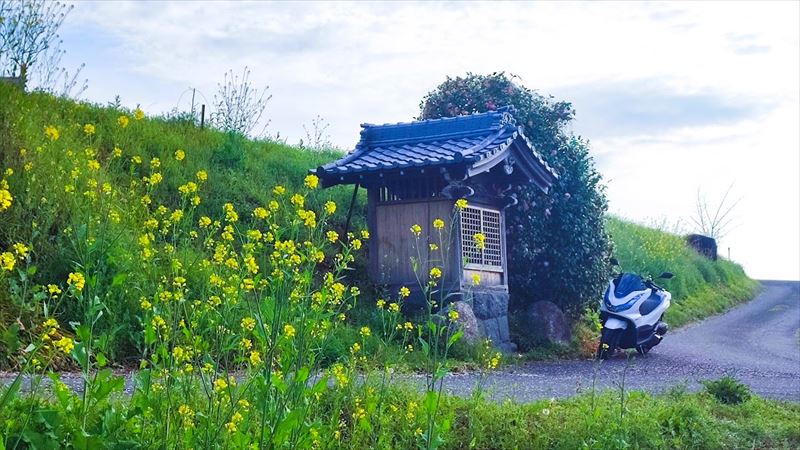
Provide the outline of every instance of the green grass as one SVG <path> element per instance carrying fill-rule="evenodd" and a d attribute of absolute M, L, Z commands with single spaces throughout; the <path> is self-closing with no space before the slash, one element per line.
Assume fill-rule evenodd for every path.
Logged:
<path fill-rule="evenodd" d="M 78 258 L 75 247 L 63 237 L 62 231 L 81 225 L 86 219 L 65 193 L 63 183 L 74 163 L 63 153 L 50 151 L 50 144 L 44 134 L 44 126 L 53 125 L 60 130 L 59 148 L 67 147 L 80 154 L 88 145 L 97 149 L 101 167 L 94 178 L 123 188 L 142 178 L 151 159 L 159 158 L 165 181 L 151 192 L 154 204 L 162 204 L 171 209 L 181 207 L 177 187 L 199 170 L 206 170 L 209 175 L 197 213 L 215 216 L 228 201 L 242 211 L 249 211 L 265 202 L 273 185 L 283 184 L 291 191 L 298 189 L 307 170 L 339 157 L 337 153 L 302 150 L 279 142 L 246 139 L 178 120 L 150 117 L 138 121 L 133 119 L 132 111 L 56 98 L 42 93 L 24 94 L 11 85 L 0 84 L 0 169 L 14 167 L 17 174 L 6 177 L 15 196 L 14 206 L 0 215 L 0 251 L 6 251 L 14 242 L 24 242 L 33 248 L 33 262 L 38 271 L 31 276 L 39 283 L 63 281 Z M 667 319 L 675 326 L 722 311 L 753 294 L 755 285 L 736 264 L 726 261 L 710 262 L 688 249 L 682 237 L 612 218 L 608 218 L 608 228 L 614 240 L 617 256 L 626 270 L 652 274 L 668 269 L 676 274 L 676 279 L 664 283 L 673 294 L 674 302 Z M 106 300 L 113 323 L 120 325 L 112 334 L 112 357 L 121 362 L 134 360 L 137 354 L 134 334 L 140 327 L 133 312 L 138 306 L 138 298 L 135 293 L 109 289 Z M 142 225 L 132 212 L 113 230 L 121 236 L 109 249 L 106 256 L 109 272 L 130 272 L 139 269 L 127 250 L 136 246 L 136 234 Z M 377 293 L 366 279 L 365 259 L 359 258 L 349 281 L 362 287 L 364 298 L 351 316 L 353 323 L 374 323 L 372 301 Z M 19 318 L 28 329 L 38 315 L 36 305 L 15 305 L 5 292 L 0 292 L 0 335 Z M 329 198 L 339 204 L 339 211 L 333 220 L 333 228 L 342 230 L 352 194 L 352 187 L 341 186 L 316 192 L 307 199 L 314 210 Z M 543 348 L 536 352 L 536 359 L 573 355 L 578 349 L 589 346 L 579 342 L 570 347 Z M 354 209 L 351 230 L 365 228 L 366 194 L 361 190 Z M 25 183 L 20 176 L 27 160 L 20 150 L 38 154 L 38 159 Z M 111 208 L 124 213 L 131 210 L 130 198 L 121 195 L 111 200 Z M 97 132 L 87 140 L 82 127 L 88 123 L 95 125 Z M 79 316 L 79 311 L 67 309 L 62 313 L 66 321 Z M 116 122 L 121 115 L 130 116 L 130 125 L 124 128 Z M 173 155 L 177 149 L 185 150 L 187 158 L 177 162 Z M 122 149 L 122 157 L 115 161 L 111 155 L 115 147 Z M 144 163 L 138 166 L 129 162 L 133 156 L 141 157 Z M 350 336 L 344 336 L 340 348 L 345 349 Z M 592 333 L 581 332 L 583 339 Z"/>
<path fill-rule="evenodd" d="M 623 405 L 618 391 L 587 393 L 568 399 L 538 401 L 526 404 L 509 401 L 498 402 L 482 398 L 441 397 L 441 417 L 450 427 L 443 434 L 442 449 L 615 449 L 630 448 L 653 449 L 795 449 L 800 445 L 800 405 L 753 397 L 738 404 L 724 404 L 708 392 L 690 393 L 679 386 L 660 396 L 637 392 L 625 392 Z M 391 388 L 374 387 L 382 397 L 380 406 L 359 425 L 347 423 L 342 437 L 325 442 L 322 448 L 341 449 L 373 449 L 416 448 L 419 442 L 418 431 L 423 419 L 420 411 L 425 399 L 414 388 L 396 384 Z M 38 397 L 33 404 L 34 418 L 22 439 L 47 447 L 75 441 L 72 436 L 81 435 L 80 424 L 54 399 Z M 125 445 L 133 449 L 144 443 L 153 431 L 141 432 L 132 406 L 123 395 L 111 399 L 102 420 L 102 442 L 111 447 Z M 328 422 L 331 416 L 349 418 L 355 406 L 351 403 L 342 404 L 339 391 L 325 391 L 319 408 L 311 412 L 308 421 L 316 424 Z M 25 417 L 32 408 L 30 399 L 18 398 L 0 413 L 0 420 L 8 426 L 5 430 L 6 445 L 14 444 L 20 417 Z M 237 448 L 237 441 L 230 441 L 231 448 Z M 0 431 L 0 444 L 5 432 Z"/>

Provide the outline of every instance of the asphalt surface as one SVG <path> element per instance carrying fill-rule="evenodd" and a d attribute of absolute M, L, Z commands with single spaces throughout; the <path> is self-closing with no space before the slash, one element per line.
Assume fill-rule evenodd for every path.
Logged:
<path fill-rule="evenodd" d="M 630 361 L 623 355 L 618 355 L 599 365 L 593 361 L 566 361 L 530 363 L 524 366 L 497 372 L 487 379 L 486 385 L 490 395 L 497 400 L 512 399 L 523 402 L 552 397 L 561 398 L 590 389 L 594 378 L 598 388 L 618 388 L 624 371 L 626 388 L 659 393 L 681 385 L 691 391 L 699 389 L 703 380 L 716 379 L 727 374 L 731 375 L 750 386 L 755 393 L 769 398 L 800 402 L 800 281 L 762 281 L 762 292 L 754 299 L 725 313 L 668 333 L 660 345 L 654 348 L 644 357 L 636 356 Z M 475 374 L 454 374 L 446 381 L 446 391 L 467 396 L 477 382 Z"/>
<path fill-rule="evenodd" d="M 591 389 L 593 381 L 598 389 L 617 389 L 624 378 L 625 389 L 660 393 L 676 387 L 698 391 L 703 380 L 717 379 L 728 374 L 749 385 L 755 393 L 769 398 L 800 402 L 800 281 L 762 281 L 763 289 L 756 298 L 725 313 L 668 333 L 660 345 L 652 349 L 647 356 L 628 358 L 621 354 L 601 363 L 592 360 L 576 361 L 537 362 L 504 369 L 493 373 L 484 381 L 487 396 L 499 401 L 510 399 L 520 402 L 528 402 L 543 399 L 568 397 Z M 453 373 L 446 378 L 445 391 L 456 395 L 471 396 L 479 377 L 476 373 Z M 82 388 L 80 374 L 63 373 L 60 379 L 78 391 Z M 421 376 L 400 376 L 393 381 L 422 386 L 425 382 Z M 126 392 L 132 392 L 133 377 L 126 374 Z M 13 374 L 0 374 L 0 384 L 11 382 Z"/>

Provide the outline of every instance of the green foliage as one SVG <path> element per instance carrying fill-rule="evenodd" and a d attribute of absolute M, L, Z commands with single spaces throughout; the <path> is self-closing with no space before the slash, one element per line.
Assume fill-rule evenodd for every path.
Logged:
<path fill-rule="evenodd" d="M 734 405 L 740 404 L 750 399 L 751 395 L 751 391 L 749 387 L 730 375 L 727 375 L 717 380 L 708 380 L 703 382 L 706 391 L 723 404 Z"/>
<path fill-rule="evenodd" d="M 751 298 L 757 287 L 757 283 L 747 277 L 741 266 L 721 258 L 716 261 L 712 261 L 702 256 L 688 246 L 684 237 L 664 230 L 639 225 L 609 216 L 606 225 L 614 243 L 614 251 L 622 270 L 655 277 L 666 271 L 675 274 L 674 278 L 667 280 L 657 280 L 658 284 L 666 288 L 673 296 L 672 304 L 666 315 L 666 321 L 672 326 L 677 327 L 705 317 L 723 312 L 733 305 Z"/>
<path fill-rule="evenodd" d="M 627 419 L 622 429 L 618 427 L 619 399 L 617 394 L 607 391 L 593 396 L 586 394 L 563 400 L 546 400 L 525 404 L 442 396 L 441 415 L 452 423 L 442 449 L 537 449 L 541 448 L 562 449 L 588 448 L 707 449 L 741 448 L 790 449 L 800 447 L 800 405 L 753 398 L 746 402 L 733 405 L 721 404 L 709 395 L 673 391 L 658 397 L 632 391 L 626 401 Z M 155 416 L 148 416 L 150 421 L 141 421 L 135 409 L 147 406 L 138 400 L 131 400 L 128 406 L 124 397 L 112 396 L 89 422 L 102 435 L 102 441 L 81 434 L 80 423 L 69 410 L 80 402 L 80 396 L 59 390 L 52 399 L 16 397 L 9 406 L 0 410 L 0 420 L 4 424 L 5 448 L 14 448 L 18 438 L 23 446 L 38 443 L 38 448 L 85 444 L 81 439 L 88 439 L 113 448 L 138 448 L 152 426 Z M 345 430 L 325 441 L 322 449 L 376 449 L 417 448 L 419 430 L 424 424 L 424 417 L 418 413 L 425 398 L 413 388 L 396 383 L 383 391 L 381 397 L 361 398 L 358 403 L 344 402 L 339 391 L 328 390 L 323 393 L 317 408 L 309 412 L 313 421 L 327 422 L 331 416 L 346 417 L 348 424 Z M 27 415 L 32 408 L 34 412 L 27 432 L 18 433 L 19 418 Z M 351 419 L 359 407 L 369 413 L 363 421 Z M 380 378 L 371 378 L 367 383 L 378 391 Z M 227 448 L 240 448 L 240 441 L 230 440 Z M 318 433 L 326 435 L 331 429 L 320 427 Z"/>
<path fill-rule="evenodd" d="M 163 182 L 152 188 L 149 196 L 154 205 L 163 205 L 171 211 L 180 207 L 183 200 L 177 188 L 201 169 L 209 173 L 200 204 L 194 214 L 215 216 L 228 201 L 247 211 L 266 203 L 272 185 L 283 184 L 291 191 L 299 189 L 307 170 L 339 157 L 337 153 L 299 150 L 276 142 L 247 140 L 211 129 L 201 129 L 192 123 L 146 117 L 137 121 L 132 111 L 75 102 L 40 93 L 25 94 L 14 86 L 2 83 L 0 90 L 0 169 L 13 168 L 14 175 L 4 176 L 15 198 L 11 208 L 0 213 L 0 253 L 19 241 L 32 248 L 30 259 L 31 283 L 46 284 L 65 279 L 74 263 L 82 264 L 91 260 L 96 274 L 96 294 L 106 308 L 104 313 L 111 319 L 98 324 L 102 332 L 108 332 L 109 357 L 116 361 L 132 360 L 138 356 L 137 333 L 141 327 L 136 316 L 140 294 L 116 275 L 138 273 L 138 263 L 129 250 L 138 246 L 139 229 L 145 219 L 138 199 L 124 192 L 150 173 L 151 160 L 159 160 Z M 38 302 L 23 302 L 3 289 L 0 293 L 0 334 L 8 334 L 19 318 L 20 333 L 35 329 L 42 312 Z M 318 210 L 329 199 L 339 204 L 339 212 L 331 220 L 331 227 L 342 232 L 352 190 L 345 188 L 334 188 L 310 194 L 307 200 L 309 207 Z M 103 229 L 85 220 L 93 207 L 77 183 L 90 183 L 113 185 L 113 193 L 103 196 L 103 213 L 118 216 L 119 222 L 102 220 Z M 84 311 L 79 303 L 65 304 L 58 317 L 67 321 L 83 319 Z M 86 148 L 91 148 L 101 166 L 90 174 L 85 161 L 77 164 L 73 159 L 79 155 L 84 159 Z M 351 229 L 365 229 L 364 214 L 355 212 Z M 53 142 L 43 134 L 47 125 L 59 130 L 59 139 Z M 360 211 L 366 209 L 363 189 L 355 207 Z M 88 137 L 83 130 L 85 124 L 93 124 L 96 133 Z M 357 283 L 364 283 L 361 269 L 350 278 Z M 176 161 L 175 153 L 180 148 L 188 156 L 182 161 Z M 0 365 L 14 364 L 3 351 Z M 83 239 L 87 233 L 96 237 L 89 247 Z M 183 250 L 195 255 L 199 249 L 194 245 Z M 241 218 L 246 225 L 252 221 L 249 212 Z M 118 122 L 122 115 L 128 119 L 125 128 Z M 75 185 L 76 191 L 66 192 L 67 185 Z M 115 157 L 115 148 L 121 149 L 120 157 Z M 140 165 L 133 162 L 134 156 L 141 160 Z M 71 181 L 74 168 L 78 178 Z M 365 263 L 359 258 L 356 268 Z"/>
<path fill-rule="evenodd" d="M 488 111 L 509 105 L 515 108 L 514 116 L 539 153 L 560 177 L 547 195 L 532 186 L 520 186 L 517 193 L 521 204 L 508 210 L 509 284 L 515 306 L 522 307 L 533 301 L 550 300 L 571 313 L 580 313 L 586 304 L 598 298 L 608 274 L 609 242 L 604 226 L 604 215 L 607 205 L 601 178 L 589 154 L 588 142 L 569 133 L 566 128 L 575 117 L 571 103 L 553 100 L 516 83 L 512 78 L 501 72 L 488 75 L 468 74 L 464 77 L 450 78 L 426 95 L 420 105 L 422 119 L 445 117 Z"/>

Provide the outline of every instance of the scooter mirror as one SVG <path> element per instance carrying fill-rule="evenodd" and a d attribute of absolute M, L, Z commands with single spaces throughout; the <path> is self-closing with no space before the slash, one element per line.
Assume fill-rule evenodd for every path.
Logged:
<path fill-rule="evenodd" d="M 669 279 L 673 277 L 674 276 L 672 273 L 668 272 L 663 272 L 659 277 L 659 278 L 664 279 Z"/>
<path fill-rule="evenodd" d="M 619 263 L 617 259 L 612 257 L 610 260 L 610 264 L 613 266 L 619 266 Z"/>

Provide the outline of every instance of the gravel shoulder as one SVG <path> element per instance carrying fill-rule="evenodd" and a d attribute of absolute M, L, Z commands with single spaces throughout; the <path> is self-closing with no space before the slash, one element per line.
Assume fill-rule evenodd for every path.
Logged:
<path fill-rule="evenodd" d="M 729 373 L 750 386 L 755 393 L 768 398 L 800 402 L 800 281 L 762 281 L 763 290 L 756 298 L 725 313 L 669 333 L 661 344 L 644 357 L 635 356 L 629 360 L 621 354 L 599 364 L 593 360 L 576 361 L 535 362 L 494 372 L 485 381 L 486 394 L 498 401 L 509 399 L 520 402 L 529 402 L 553 397 L 562 398 L 590 390 L 594 381 L 598 389 L 617 389 L 624 375 L 626 389 L 660 393 L 680 385 L 692 390 L 699 389 L 703 380 L 715 379 Z M 478 380 L 476 373 L 457 373 L 447 376 L 444 389 L 451 394 L 470 396 Z M 60 378 L 68 385 L 79 391 L 82 383 L 80 374 L 64 373 Z M 425 384 L 422 376 L 400 376 L 394 381 L 421 386 Z M 10 382 L 15 374 L 0 373 L 0 384 Z M 134 384 L 129 372 L 126 376 L 126 391 L 130 393 Z"/>

